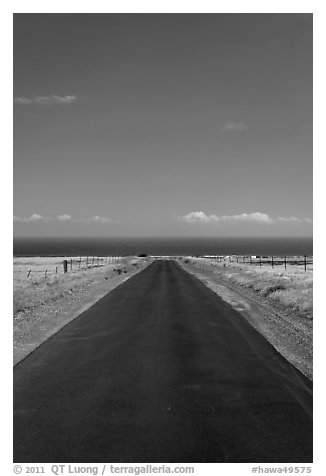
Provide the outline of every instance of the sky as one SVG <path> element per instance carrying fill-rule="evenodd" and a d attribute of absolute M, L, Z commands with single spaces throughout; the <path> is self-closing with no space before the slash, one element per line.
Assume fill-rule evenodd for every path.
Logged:
<path fill-rule="evenodd" d="M 312 14 L 138 14 L 14 14 L 14 156 L 13 160 L 14 188 L 14 236 L 312 236 L 312 176 L 313 170 L 312 103 Z"/>

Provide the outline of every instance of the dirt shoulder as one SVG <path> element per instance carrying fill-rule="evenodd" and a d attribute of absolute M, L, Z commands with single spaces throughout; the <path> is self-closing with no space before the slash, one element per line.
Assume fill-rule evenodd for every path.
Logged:
<path fill-rule="evenodd" d="M 112 290 L 147 266 L 151 262 L 148 260 L 134 259 L 124 261 L 120 263 L 87 270 L 88 271 L 72 273 L 63 277 L 37 281 L 21 282 L 18 278 L 14 291 L 14 317 L 13 328 L 14 332 L 13 353 L 14 366 L 18 363 L 49 338 Z M 14 283 L 15 281 L 15 265 L 14 267 Z"/>
<path fill-rule="evenodd" d="M 281 354 L 293 365 L 311 380 L 313 376 L 312 337 L 312 319 L 308 319 L 296 312 L 292 309 L 274 301 L 270 301 L 252 289 L 244 288 L 234 283 L 227 277 L 227 273 L 208 264 L 204 266 L 191 260 L 180 259 L 179 262 L 184 269 L 198 278 L 225 301 L 230 304 L 256 329 L 274 346 L 277 351 Z"/>

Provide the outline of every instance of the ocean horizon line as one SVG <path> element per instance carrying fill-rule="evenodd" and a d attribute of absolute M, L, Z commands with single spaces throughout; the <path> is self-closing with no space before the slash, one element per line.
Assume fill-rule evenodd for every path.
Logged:
<path fill-rule="evenodd" d="M 197 238 L 189 237 L 183 238 L 179 237 L 123 238 L 112 237 L 108 238 L 85 238 L 72 238 L 30 238 L 14 238 L 13 247 L 13 253 L 15 257 L 20 256 L 115 256 L 136 256 L 140 254 L 159 256 L 224 255 L 241 255 L 294 256 L 313 255 L 313 238 L 297 237 L 267 237 L 203 237 Z"/>

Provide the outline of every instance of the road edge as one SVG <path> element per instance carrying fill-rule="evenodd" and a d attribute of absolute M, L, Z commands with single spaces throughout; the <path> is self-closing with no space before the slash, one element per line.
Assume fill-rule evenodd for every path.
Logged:
<path fill-rule="evenodd" d="M 75 306 L 70 307 L 68 311 L 60 313 L 55 324 L 46 331 L 37 342 L 33 342 L 28 345 L 27 344 L 25 349 L 13 353 L 13 369 L 18 365 L 48 340 L 59 332 L 82 314 L 89 309 L 108 294 L 123 284 L 128 280 L 148 267 L 152 263 L 148 261 L 148 264 L 140 269 L 137 269 L 127 275 L 118 276 L 108 283 L 108 287 L 97 294 L 81 305 L 76 304 Z"/>

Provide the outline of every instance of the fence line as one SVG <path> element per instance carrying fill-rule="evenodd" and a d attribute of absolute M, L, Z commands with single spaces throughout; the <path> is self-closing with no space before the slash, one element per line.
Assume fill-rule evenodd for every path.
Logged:
<path fill-rule="evenodd" d="M 308 267 L 309 266 L 313 266 L 313 256 L 304 255 L 302 256 L 264 256 L 242 255 L 196 255 L 192 257 L 214 259 L 223 264 L 230 263 L 250 264 L 252 266 L 258 266 L 269 265 L 273 268 L 277 266 L 282 266 L 285 270 L 289 265 L 302 266 L 306 272 Z M 87 270 L 88 269 L 101 267 L 110 264 L 116 263 L 123 257 L 119 256 L 100 257 L 98 256 L 88 256 L 84 257 L 72 258 L 63 260 L 61 269 L 63 274 L 70 273 L 73 271 Z M 58 275 L 60 272 L 60 267 L 56 266 L 53 270 L 50 268 L 33 270 L 32 268 L 27 271 L 27 278 L 37 273 L 42 273 L 45 278 L 52 274 Z"/>
<path fill-rule="evenodd" d="M 62 274 L 69 273 L 73 271 L 88 270 L 86 269 L 96 268 L 111 264 L 117 263 L 122 257 L 120 256 L 111 256 L 107 257 L 91 256 L 92 257 L 87 256 L 84 260 L 82 257 L 66 259 L 62 260 Z M 27 277 L 31 277 L 36 273 L 42 273 L 46 279 L 51 273 L 56 275 L 60 272 L 58 265 L 53 268 L 35 269 L 29 269 L 27 273 Z"/>
<path fill-rule="evenodd" d="M 196 257 L 208 259 L 214 259 L 221 263 L 229 262 L 230 263 L 238 263 L 262 266 L 263 265 L 269 265 L 273 268 L 276 266 L 283 266 L 286 270 L 288 265 L 302 266 L 306 272 L 308 266 L 313 266 L 313 256 L 309 256 L 305 254 L 301 256 L 271 256 L 233 255 L 197 255 Z"/>

